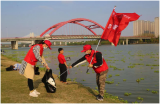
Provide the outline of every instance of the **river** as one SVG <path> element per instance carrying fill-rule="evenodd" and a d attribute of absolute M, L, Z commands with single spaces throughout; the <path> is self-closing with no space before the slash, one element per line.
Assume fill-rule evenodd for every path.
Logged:
<path fill-rule="evenodd" d="M 117 47 L 109 45 L 103 45 L 98 47 L 98 51 L 102 52 L 103 56 L 107 63 L 109 67 L 109 70 L 106 81 L 114 81 L 114 83 L 112 84 L 107 84 L 106 82 L 105 88 L 106 92 L 110 94 L 117 96 L 126 100 L 130 103 L 137 101 L 137 102 L 148 103 L 159 103 L 159 44 L 139 44 L 137 45 L 118 45 Z M 44 51 L 44 55 L 47 62 L 49 66 L 53 71 L 53 73 L 59 75 L 58 62 L 57 58 L 58 54 L 58 48 L 62 47 L 64 50 L 64 55 L 67 57 L 71 57 L 71 61 L 67 61 L 67 64 L 71 64 L 80 58 L 84 56 L 84 53 L 80 53 L 84 46 L 52 46 L 52 50 L 48 49 Z M 88 63 L 81 65 L 78 66 L 78 67 L 70 69 L 69 72 L 67 79 L 68 78 L 72 79 L 76 78 L 76 81 L 81 83 L 85 86 L 91 87 L 92 89 L 96 89 L 97 85 L 96 84 L 96 75 L 93 70 L 90 67 L 89 74 L 86 74 L 87 67 Z M 29 47 L 25 47 L 27 48 L 20 48 L 17 50 L 12 50 L 8 48 L 4 49 L 7 52 L 4 54 L 10 55 L 14 55 L 20 59 L 23 59 L 29 49 Z M 131 95 L 127 96 L 124 95 L 124 93 L 131 93 Z M 142 100 L 138 100 L 137 97 L 139 97 L 143 98 L 143 102 Z M 158 93 L 156 94 L 152 93 L 152 91 L 157 91 Z M 94 44 L 92 47 L 94 50 L 96 47 Z M 140 78 L 140 82 L 135 81 Z M 112 68 L 115 67 L 117 68 Z M 146 90 L 148 89 L 149 91 Z"/>

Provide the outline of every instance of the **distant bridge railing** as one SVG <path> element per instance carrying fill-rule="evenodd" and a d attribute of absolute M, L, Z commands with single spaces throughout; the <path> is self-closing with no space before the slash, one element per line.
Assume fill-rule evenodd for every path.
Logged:
<path fill-rule="evenodd" d="M 5 38 L 1 38 L 1 42 L 16 41 L 26 41 L 41 40 L 47 39 L 52 40 L 62 40 L 77 39 L 100 39 L 101 37 L 101 35 L 54 35 L 52 36 L 46 36 L 42 37 L 38 36 L 32 37 L 13 37 Z M 151 39 L 151 37 L 147 36 L 121 36 L 120 39 Z"/>

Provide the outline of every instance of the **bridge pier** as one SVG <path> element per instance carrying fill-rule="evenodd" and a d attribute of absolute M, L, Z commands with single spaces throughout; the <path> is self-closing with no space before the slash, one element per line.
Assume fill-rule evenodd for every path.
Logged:
<path fill-rule="evenodd" d="M 128 39 L 126 39 L 126 45 L 128 45 Z"/>
<path fill-rule="evenodd" d="M 67 42 L 65 42 L 65 45 L 67 45 Z"/>
<path fill-rule="evenodd" d="M 62 44 L 60 41 L 60 46 Z"/>
<path fill-rule="evenodd" d="M 112 46 L 115 46 L 113 45 L 115 44 L 111 43 Z"/>
<path fill-rule="evenodd" d="M 123 41 L 123 46 L 124 44 L 124 39 Z"/>
<path fill-rule="evenodd" d="M 12 49 L 18 49 L 18 41 L 11 41 L 11 45 Z"/>
<path fill-rule="evenodd" d="M 54 42 L 54 45 L 56 45 L 56 42 Z"/>
<path fill-rule="evenodd" d="M 31 45 L 35 44 L 35 41 L 32 40 L 31 43 Z"/>

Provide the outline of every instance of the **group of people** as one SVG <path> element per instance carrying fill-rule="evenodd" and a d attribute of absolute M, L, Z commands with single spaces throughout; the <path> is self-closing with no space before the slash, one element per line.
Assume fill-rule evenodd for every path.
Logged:
<path fill-rule="evenodd" d="M 59 48 L 58 50 L 59 54 L 57 58 L 58 58 L 60 71 L 60 81 L 65 84 L 68 84 L 66 80 L 67 78 L 67 68 L 71 68 L 76 67 L 81 64 L 85 62 L 87 62 L 89 63 L 88 67 L 93 68 L 96 73 L 96 81 L 98 88 L 99 94 L 96 96 L 97 100 L 102 101 L 103 101 L 103 97 L 105 88 L 105 82 L 108 71 L 108 66 L 103 57 L 101 52 L 96 51 L 91 48 L 91 45 L 84 45 L 83 48 L 84 49 L 80 52 L 84 52 L 85 54 L 84 56 L 75 62 L 70 66 L 67 66 L 66 59 L 65 61 L 65 56 L 63 55 L 64 51 L 63 48 Z M 22 62 L 21 67 L 19 71 L 19 73 L 25 76 L 28 80 L 28 84 L 30 92 L 29 95 L 33 97 L 39 97 L 37 96 L 41 93 L 35 90 L 33 85 L 34 73 L 34 67 L 39 60 L 45 68 L 49 70 L 50 69 L 43 56 L 43 51 L 48 48 L 51 50 L 52 50 L 51 47 L 52 43 L 48 40 L 43 40 L 45 41 L 42 41 L 37 44 L 32 46 L 28 52 L 26 56 Z M 92 58 L 92 56 L 93 57 L 93 61 Z M 91 61 L 92 60 L 92 63 Z"/>

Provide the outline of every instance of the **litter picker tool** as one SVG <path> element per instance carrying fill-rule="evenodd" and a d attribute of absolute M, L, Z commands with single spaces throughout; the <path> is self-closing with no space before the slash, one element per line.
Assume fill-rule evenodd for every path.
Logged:
<path fill-rule="evenodd" d="M 60 75 L 56 78 L 55 79 L 59 78 L 59 77 L 67 71 L 69 71 L 69 69 L 68 69 L 65 71 Z"/>

